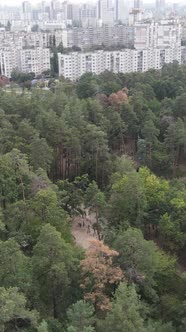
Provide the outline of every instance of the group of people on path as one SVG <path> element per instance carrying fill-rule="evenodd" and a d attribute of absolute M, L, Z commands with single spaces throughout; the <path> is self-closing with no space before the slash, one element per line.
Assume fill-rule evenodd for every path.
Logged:
<path fill-rule="evenodd" d="M 96 237 L 98 237 L 96 223 L 91 220 L 92 219 L 86 216 L 81 217 L 79 216 L 74 218 L 73 222 L 75 222 L 77 226 L 87 231 L 86 232 L 86 233 Z"/>

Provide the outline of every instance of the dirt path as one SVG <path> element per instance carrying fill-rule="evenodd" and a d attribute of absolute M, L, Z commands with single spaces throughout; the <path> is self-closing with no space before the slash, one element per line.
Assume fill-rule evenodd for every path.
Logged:
<path fill-rule="evenodd" d="M 90 245 L 90 241 L 93 239 L 98 239 L 97 233 L 93 230 L 92 226 L 95 221 L 95 219 L 93 215 L 91 215 L 85 218 L 77 217 L 76 217 L 73 219 L 72 224 L 72 233 L 74 237 L 77 244 L 85 249 L 87 249 Z"/>

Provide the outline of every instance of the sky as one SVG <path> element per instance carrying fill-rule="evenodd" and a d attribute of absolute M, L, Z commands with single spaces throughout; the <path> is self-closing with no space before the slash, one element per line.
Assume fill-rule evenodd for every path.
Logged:
<path fill-rule="evenodd" d="M 24 1 L 22 0 L 0 0 L 0 5 L 15 5 L 13 6 L 19 5 Z M 169 0 L 166 2 L 173 2 L 175 3 L 182 2 L 185 0 Z M 30 1 L 33 5 L 39 3 L 37 2 L 41 2 L 41 0 L 30 0 Z M 75 3 L 81 2 L 79 3 L 86 2 L 86 0 L 85 0 L 70 0 L 73 2 L 77 2 Z M 145 3 L 155 3 L 155 0 L 144 0 Z M 132 4 L 133 1 L 134 0 L 130 0 Z"/>

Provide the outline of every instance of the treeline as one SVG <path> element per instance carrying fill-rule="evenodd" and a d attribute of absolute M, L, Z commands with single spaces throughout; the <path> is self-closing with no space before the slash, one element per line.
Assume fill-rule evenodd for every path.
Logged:
<path fill-rule="evenodd" d="M 126 75 L 107 73 L 97 76 L 87 73 L 76 84 L 61 79 L 59 85 L 50 87 L 52 91 L 32 90 L 32 94 L 19 94 L 0 91 L 0 296 L 0 330 L 4 332 L 127 332 L 181 332 L 186 330 L 186 285 L 184 257 L 186 246 L 186 182 L 184 177 L 185 163 L 185 102 L 186 68 L 173 64 L 163 68 L 162 72 L 151 71 L 143 74 L 135 73 Z M 95 215 L 94 228 L 98 236 L 87 251 L 76 246 L 71 231 L 71 223 L 75 215 L 83 216 L 86 208 Z"/>
<path fill-rule="evenodd" d="M 40 167 L 47 171 L 52 180 L 68 178 L 72 180 L 75 176 L 88 173 L 91 179 L 96 180 L 100 186 L 105 187 L 112 172 L 113 159 L 116 155 L 127 154 L 135 159 L 137 166 L 145 165 L 158 175 L 162 175 L 168 178 L 183 175 L 185 171 L 186 156 L 185 152 L 186 138 L 185 130 L 186 74 L 186 68 L 174 64 L 165 66 L 162 71 L 150 71 L 146 73 L 116 74 L 106 72 L 98 76 L 91 74 L 86 74 L 76 83 L 67 82 L 63 80 L 57 85 L 51 85 L 51 92 L 46 91 L 34 90 L 30 98 L 25 94 L 19 96 L 2 92 L 0 96 L 1 120 L 0 153 L 10 152 L 13 147 L 19 149 L 22 153 L 26 153 L 32 166 L 36 169 Z"/>

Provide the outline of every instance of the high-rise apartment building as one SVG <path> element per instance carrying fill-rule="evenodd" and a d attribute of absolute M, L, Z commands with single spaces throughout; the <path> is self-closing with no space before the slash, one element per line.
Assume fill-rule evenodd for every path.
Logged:
<path fill-rule="evenodd" d="M 141 0 L 134 0 L 134 8 L 135 8 L 139 9 L 143 7 L 143 1 Z"/>
<path fill-rule="evenodd" d="M 36 74 L 34 75 L 40 75 L 41 73 L 50 69 L 50 50 L 47 48 L 38 48 L 34 49 L 24 49 L 20 51 L 20 61 L 21 71 L 26 72 L 32 72 Z"/>
<path fill-rule="evenodd" d="M 165 9 L 165 0 L 156 0 L 156 11 L 159 12 L 163 12 Z"/>
<path fill-rule="evenodd" d="M 181 25 L 178 19 L 174 19 L 172 20 L 161 20 L 157 25 L 157 47 L 170 47 L 173 45 L 181 46 Z"/>
<path fill-rule="evenodd" d="M 96 7 L 95 5 L 87 4 L 83 4 L 81 8 L 80 9 L 80 21 L 82 22 L 82 26 L 86 28 L 87 27 L 96 27 L 97 23 L 97 14 Z"/>
<path fill-rule="evenodd" d="M 79 52 L 73 52 L 68 54 L 64 54 L 58 53 L 59 75 L 64 77 L 73 81 L 77 80 L 79 77 L 85 73 L 90 72 L 98 74 L 107 70 L 115 73 L 122 72 L 120 73 L 137 72 L 144 72 L 150 69 L 161 69 L 165 63 L 171 63 L 175 61 L 181 63 L 181 49 L 174 48 L 162 49 L 157 49 L 151 48 L 142 50 L 126 49 L 119 51 L 105 51 L 87 52 L 83 53 Z"/>
<path fill-rule="evenodd" d="M 50 19 L 55 20 L 57 19 L 57 15 L 61 8 L 60 8 L 61 6 L 60 1 L 56 0 L 52 0 L 50 4 Z"/>
<path fill-rule="evenodd" d="M 31 12 L 32 7 L 30 2 L 28 1 L 24 1 L 22 4 L 22 9 L 23 13 L 26 13 Z"/>
<path fill-rule="evenodd" d="M 128 16 L 129 14 L 129 4 L 127 0 L 115 0 L 114 11 L 115 9 L 115 20 L 116 22 L 127 23 Z"/>
<path fill-rule="evenodd" d="M 98 19 L 101 20 L 102 24 L 111 25 L 113 25 L 115 20 L 114 14 L 115 14 L 114 10 L 114 6 L 113 5 L 112 0 L 98 0 Z"/>
<path fill-rule="evenodd" d="M 32 7 L 30 2 L 28 1 L 24 1 L 22 4 L 22 10 L 23 20 L 26 21 L 30 21 L 32 17 Z"/>
<path fill-rule="evenodd" d="M 134 47 L 137 49 L 142 49 L 150 47 L 159 48 L 166 48 L 175 46 L 180 47 L 181 45 L 181 25 L 179 21 L 180 20 L 175 19 L 171 20 L 161 20 L 161 21 L 157 23 L 157 22 L 146 23 L 140 22 L 135 23 L 134 28 Z"/>
<path fill-rule="evenodd" d="M 36 74 L 34 75 L 39 75 L 43 72 L 47 70 L 50 70 L 50 50 L 47 48 L 38 48 L 40 47 L 33 49 L 9 49 L 0 51 L 0 66 L 1 74 L 10 77 L 13 70 L 17 69 L 23 72 L 32 72 Z"/>
<path fill-rule="evenodd" d="M 16 68 L 20 68 L 20 60 L 19 51 L 14 48 L 10 49 L 4 50 L 0 50 L 0 68 L 1 74 L 10 78 L 11 76 L 12 71 Z"/>
<path fill-rule="evenodd" d="M 153 38 L 155 38 L 154 31 L 153 27 L 154 27 L 153 23 L 151 24 L 146 23 L 142 23 L 138 22 L 139 23 L 135 23 L 134 28 L 134 47 L 137 49 L 145 49 L 151 47 L 153 47 Z"/>
<path fill-rule="evenodd" d="M 134 29 L 132 26 L 124 25 L 115 25 L 114 27 L 106 25 L 105 26 L 99 27 L 75 28 L 67 29 L 62 31 L 58 31 L 58 37 L 60 37 L 60 34 L 63 34 L 64 38 L 65 45 L 70 48 L 73 46 L 77 46 L 83 49 L 91 48 L 93 46 L 101 46 L 103 45 L 108 47 L 111 46 L 115 46 L 132 47 L 134 44 Z"/>

